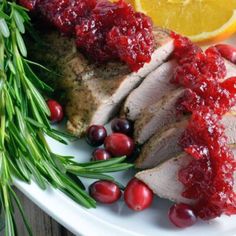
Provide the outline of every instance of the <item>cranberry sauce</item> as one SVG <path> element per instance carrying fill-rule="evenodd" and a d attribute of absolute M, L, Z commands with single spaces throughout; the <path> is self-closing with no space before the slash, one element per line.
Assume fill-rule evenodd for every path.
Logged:
<path fill-rule="evenodd" d="M 83 19 L 89 17 L 93 8 L 96 6 L 96 0 L 39 0 L 38 3 L 37 8 L 38 12 L 55 26 L 58 30 L 64 34 L 69 35 L 75 35 L 75 26 L 82 23 Z"/>
<path fill-rule="evenodd" d="M 236 169 L 236 162 L 233 154 L 227 144 L 227 139 L 224 132 L 224 127 L 219 122 L 220 118 L 209 109 L 207 107 L 194 111 L 188 126 L 180 142 L 186 153 L 190 154 L 194 159 L 187 167 L 179 172 L 179 179 L 185 186 L 185 190 L 183 193 L 183 197 L 199 200 L 195 207 L 195 211 L 200 218 L 207 220 L 214 218 L 223 214 L 236 214 L 236 195 L 233 190 L 234 179 L 233 174 Z"/>
<path fill-rule="evenodd" d="M 175 41 L 175 45 L 176 47 L 174 55 L 179 64 L 175 72 L 172 82 L 187 88 L 191 89 L 191 91 L 188 95 L 190 99 L 185 100 L 181 103 L 183 111 L 192 111 L 201 106 L 208 106 L 217 114 L 224 115 L 235 103 L 235 78 L 231 78 L 223 81 L 226 75 L 226 68 L 223 59 L 215 47 L 208 48 L 205 53 L 200 48 L 195 45 L 193 45 L 189 39 L 173 34 Z"/>
<path fill-rule="evenodd" d="M 172 82 L 181 86 L 187 88 L 186 96 L 178 101 L 177 107 L 178 113 L 179 111 L 192 113 L 188 126 L 179 142 L 185 151 L 195 159 L 185 168 L 179 171 L 179 180 L 184 184 L 185 189 L 182 195 L 187 198 L 197 200 L 197 204 L 194 207 L 196 212 L 199 217 L 205 220 L 209 220 L 224 214 L 230 215 L 236 213 L 236 195 L 233 190 L 234 180 L 233 176 L 236 169 L 236 164 L 233 153 L 228 146 L 224 128 L 220 123 L 222 116 L 235 104 L 236 84 L 236 78 L 231 78 L 223 80 L 226 75 L 226 69 L 223 59 L 214 47 L 209 48 L 205 53 L 198 47 L 194 45 L 187 39 L 173 33 L 172 35 L 175 40 L 175 49 L 174 56 L 177 60 L 178 64 Z"/>
<path fill-rule="evenodd" d="M 77 44 L 81 48 L 82 48 L 94 58 L 100 61 L 106 61 L 119 58 L 127 63 L 131 69 L 135 71 L 142 67 L 145 62 L 149 62 L 154 48 L 154 40 L 152 32 L 152 23 L 150 18 L 141 13 L 135 12 L 131 5 L 122 0 L 115 3 L 112 3 L 108 1 L 100 1 L 99 0 L 90 17 L 82 22 L 82 24 L 76 26 Z"/>
<path fill-rule="evenodd" d="M 76 42 L 78 47 L 85 52 L 85 54 L 94 60 L 100 62 L 105 62 L 111 60 L 120 60 L 128 64 L 131 70 L 136 71 L 142 67 L 147 62 L 151 61 L 151 56 L 154 50 L 154 37 L 152 31 L 153 27 L 151 19 L 147 16 L 141 13 L 136 12 L 131 5 L 122 0 L 113 3 L 107 0 L 27 0 L 20 0 L 21 4 L 31 10 L 35 9 L 40 15 L 44 17 L 56 27 L 61 33 L 68 35 L 72 35 L 76 37 Z"/>

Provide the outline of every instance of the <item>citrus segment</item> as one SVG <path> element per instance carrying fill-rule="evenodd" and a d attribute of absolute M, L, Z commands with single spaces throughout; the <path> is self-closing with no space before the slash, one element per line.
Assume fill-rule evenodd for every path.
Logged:
<path fill-rule="evenodd" d="M 236 0 L 229 0 L 225 1 L 219 0 L 130 0 L 130 2 L 136 9 L 138 11 L 144 12 L 150 16 L 153 20 L 156 25 L 170 29 L 189 37 L 194 41 L 217 40 L 221 40 L 229 36 L 236 31 Z"/>

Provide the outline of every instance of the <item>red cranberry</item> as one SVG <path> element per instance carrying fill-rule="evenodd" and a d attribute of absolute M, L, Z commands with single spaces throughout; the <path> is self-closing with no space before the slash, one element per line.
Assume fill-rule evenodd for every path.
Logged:
<path fill-rule="evenodd" d="M 89 127 L 86 133 L 86 139 L 89 145 L 97 147 L 103 144 L 105 139 L 107 135 L 107 132 L 104 126 L 98 125 L 93 125 Z"/>
<path fill-rule="evenodd" d="M 236 48 L 233 46 L 225 44 L 219 44 L 215 46 L 222 56 L 226 59 L 230 61 L 235 64 L 236 64 Z"/>
<path fill-rule="evenodd" d="M 133 131 L 133 125 L 129 120 L 120 118 L 116 118 L 112 120 L 111 124 L 111 128 L 113 132 L 117 133 L 121 133 L 125 134 L 129 136 L 132 135 Z"/>
<path fill-rule="evenodd" d="M 110 204 L 116 202 L 121 196 L 121 191 L 118 186 L 114 183 L 109 181 L 103 180 L 93 183 L 89 188 L 89 192 L 90 196 L 94 198 L 97 201 L 101 203 Z"/>
<path fill-rule="evenodd" d="M 31 11 L 35 8 L 37 1 L 38 0 L 19 0 L 19 4 Z"/>
<path fill-rule="evenodd" d="M 64 115 L 63 113 L 63 109 L 61 105 L 56 101 L 51 99 L 49 99 L 48 101 L 47 99 L 47 104 L 49 108 L 51 115 L 50 114 L 50 119 L 53 123 L 58 122 L 62 120 Z"/>
<path fill-rule="evenodd" d="M 191 226 L 195 224 L 197 220 L 197 218 L 192 209 L 189 205 L 180 203 L 182 204 L 176 204 L 171 207 L 168 214 L 169 216 L 170 221 L 176 226 L 180 228 L 185 228 Z"/>
<path fill-rule="evenodd" d="M 106 150 L 114 156 L 116 157 L 121 156 L 130 156 L 133 152 L 135 145 L 134 146 L 134 141 L 129 137 L 123 134 L 119 133 L 113 133 L 106 138 L 104 143 L 105 147 Z"/>
<path fill-rule="evenodd" d="M 129 156 L 127 160 L 127 162 L 134 163 L 139 156 L 141 151 L 141 147 L 136 145 L 135 146 L 135 147 L 133 151 L 132 155 Z"/>
<path fill-rule="evenodd" d="M 107 160 L 111 158 L 111 157 L 110 153 L 105 150 L 106 149 L 98 148 L 97 150 L 96 148 L 92 154 L 93 157 L 92 158 L 93 161 Z"/>
<path fill-rule="evenodd" d="M 141 211 L 147 208 L 152 204 L 153 198 L 153 193 L 152 191 L 146 184 L 139 180 L 135 178 L 130 181 L 125 189 L 124 194 L 124 200 L 128 207 L 136 211 Z"/>

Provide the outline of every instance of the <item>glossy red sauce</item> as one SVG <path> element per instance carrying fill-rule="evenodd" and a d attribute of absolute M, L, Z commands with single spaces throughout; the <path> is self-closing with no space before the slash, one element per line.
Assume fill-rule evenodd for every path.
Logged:
<path fill-rule="evenodd" d="M 214 47 L 209 48 L 205 53 L 198 47 L 194 45 L 186 38 L 173 34 L 175 41 L 175 50 L 174 55 L 178 62 L 178 65 L 172 82 L 187 88 L 186 96 L 179 101 L 177 107 L 178 111 L 189 112 L 192 114 L 187 128 L 179 142 L 185 151 L 195 159 L 185 168 L 179 171 L 179 180 L 185 185 L 185 190 L 182 194 L 184 197 L 197 200 L 195 207 L 195 211 L 199 217 L 205 220 L 209 220 L 224 214 L 230 215 L 236 213 L 236 195 L 233 190 L 234 182 L 234 171 L 236 171 L 236 163 L 232 152 L 227 144 L 227 139 L 224 128 L 220 123 L 222 116 L 235 104 L 236 84 L 236 78 L 230 78 L 224 81 L 222 80 L 226 75 L 226 69 L 222 58 Z"/>
<path fill-rule="evenodd" d="M 136 71 L 143 66 L 144 62 L 149 62 L 154 48 L 154 40 L 152 30 L 152 23 L 150 18 L 141 13 L 135 12 L 132 6 L 128 4 L 124 1 L 120 1 L 116 3 L 112 3 L 108 1 L 100 1 L 94 9 L 89 19 L 84 20 L 82 24 L 76 26 L 77 41 L 77 45 L 82 48 L 94 58 L 97 57 L 101 61 L 106 61 L 118 58 L 127 63 L 132 70 Z"/>
<path fill-rule="evenodd" d="M 194 159 L 188 166 L 179 172 L 179 179 L 185 186 L 185 190 L 183 193 L 183 197 L 199 200 L 195 206 L 195 210 L 198 216 L 203 219 L 206 220 L 212 219 L 221 215 L 222 214 L 228 214 L 226 215 L 236 214 L 236 195 L 233 190 L 234 180 L 233 174 L 236 169 L 236 164 L 233 153 L 227 144 L 227 137 L 225 136 L 224 127 L 219 122 L 220 118 L 209 109 L 210 108 L 206 108 L 194 111 L 188 126 L 180 142 L 186 153 L 190 154 Z"/>
<path fill-rule="evenodd" d="M 131 5 L 122 0 L 113 3 L 107 0 L 27 0 L 20 0 L 21 4 L 31 10 L 34 9 L 38 12 L 56 27 L 61 33 L 68 35 L 72 35 L 76 37 L 76 42 L 78 47 L 85 52 L 85 54 L 94 60 L 100 62 L 104 62 L 112 60 L 120 60 L 124 62 L 129 66 L 131 70 L 136 71 L 142 67 L 143 65 L 151 60 L 151 56 L 154 50 L 154 39 L 152 31 L 153 27 L 151 19 L 147 16 L 141 13 L 136 12 Z"/>
<path fill-rule="evenodd" d="M 37 11 L 49 21 L 62 33 L 68 35 L 75 35 L 75 28 L 77 24 L 81 24 L 84 18 L 86 18 L 90 16 L 91 12 L 94 8 L 96 6 L 97 2 L 96 0 L 38 0 L 37 9 Z"/>

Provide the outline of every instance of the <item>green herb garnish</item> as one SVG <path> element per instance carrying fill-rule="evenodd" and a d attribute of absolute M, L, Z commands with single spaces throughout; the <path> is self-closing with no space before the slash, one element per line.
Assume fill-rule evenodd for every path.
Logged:
<path fill-rule="evenodd" d="M 49 185 L 60 190 L 77 202 L 87 208 L 95 207 L 96 203 L 86 192 L 82 183 L 78 177 L 83 177 L 95 179 L 104 179 L 113 180 L 113 178 L 105 173 L 125 170 L 133 166 L 124 162 L 125 158 L 118 158 L 106 161 L 78 164 L 70 157 L 58 155 L 51 151 L 45 139 L 45 134 L 63 143 L 66 143 L 62 135 L 51 127 L 48 121 L 48 117 L 50 112 L 40 91 L 51 91 L 52 89 L 35 75 L 31 67 L 31 62 L 26 59 L 27 55 L 27 50 L 22 36 L 26 30 L 25 26 L 30 27 L 30 19 L 27 13 L 27 10 L 11 1 L 0 0 L 0 191 L 5 217 L 5 235 L 10 236 L 17 235 L 16 226 L 13 214 L 14 214 L 13 201 L 19 208 L 29 234 L 32 235 L 30 227 L 27 223 L 27 221 L 20 203 L 11 186 L 13 176 L 28 183 L 33 179 L 43 190 Z"/>

